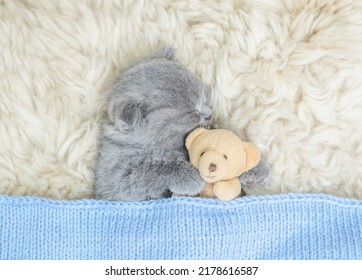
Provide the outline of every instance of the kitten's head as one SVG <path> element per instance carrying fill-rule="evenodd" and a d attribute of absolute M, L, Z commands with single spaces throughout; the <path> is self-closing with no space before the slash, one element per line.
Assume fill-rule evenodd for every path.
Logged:
<path fill-rule="evenodd" d="M 149 145 L 158 145 L 176 147 L 183 146 L 186 135 L 198 126 L 207 126 L 211 123 L 212 112 L 209 107 L 210 95 L 210 89 L 206 85 L 179 63 L 173 60 L 173 48 L 166 48 L 161 50 L 153 56 L 142 61 L 126 69 L 118 78 L 109 92 L 108 101 L 108 115 L 111 122 L 117 130 L 124 135 L 130 135 L 137 141 Z"/>

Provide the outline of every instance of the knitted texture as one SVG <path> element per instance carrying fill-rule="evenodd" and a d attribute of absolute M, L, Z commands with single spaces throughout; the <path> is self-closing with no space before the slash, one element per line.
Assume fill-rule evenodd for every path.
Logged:
<path fill-rule="evenodd" d="M 29 197 L 0 196 L 0 259 L 362 259 L 362 201 L 317 194 L 286 194 L 288 195 L 250 196 L 226 202 L 210 199 L 180 197 L 147 202 L 131 203 L 86 200 L 70 201 L 58 201 Z"/>

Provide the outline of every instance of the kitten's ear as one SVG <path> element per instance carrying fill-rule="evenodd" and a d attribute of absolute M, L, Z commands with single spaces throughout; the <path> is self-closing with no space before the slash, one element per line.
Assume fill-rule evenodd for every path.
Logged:
<path fill-rule="evenodd" d="M 124 107 L 123 105 L 122 111 L 120 113 L 120 119 L 126 123 L 131 126 L 138 124 L 140 120 L 146 116 L 148 106 L 147 106 L 146 102 L 142 101 L 135 101 L 127 103 Z"/>
<path fill-rule="evenodd" d="M 168 60 L 172 60 L 174 57 L 174 53 L 175 51 L 173 47 L 165 47 L 160 49 L 151 57 L 154 58 L 164 58 Z"/>
<path fill-rule="evenodd" d="M 109 119 L 117 126 L 119 130 L 126 132 L 130 130 L 135 126 L 139 124 L 140 120 L 146 116 L 147 112 L 148 106 L 146 102 L 134 99 L 130 99 L 125 102 L 110 104 L 108 111 Z"/>

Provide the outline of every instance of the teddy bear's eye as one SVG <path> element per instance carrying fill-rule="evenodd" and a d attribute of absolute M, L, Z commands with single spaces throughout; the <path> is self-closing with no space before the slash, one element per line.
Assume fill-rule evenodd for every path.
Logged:
<path fill-rule="evenodd" d="M 222 156 L 226 159 L 224 160 L 227 160 L 227 156 L 225 155 Z"/>
<path fill-rule="evenodd" d="M 201 158 L 203 156 L 205 152 L 202 152 L 200 155 Z"/>

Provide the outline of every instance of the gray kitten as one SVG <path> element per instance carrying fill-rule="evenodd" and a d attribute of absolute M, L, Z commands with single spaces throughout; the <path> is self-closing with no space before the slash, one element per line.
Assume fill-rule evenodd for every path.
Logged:
<path fill-rule="evenodd" d="M 96 169 L 95 197 L 99 199 L 131 201 L 137 201 L 169 197 L 173 192 L 182 195 L 197 195 L 203 189 L 204 183 L 198 172 L 190 163 L 184 141 L 187 135 L 195 128 L 201 126 L 208 127 L 211 121 L 212 112 L 208 105 L 210 97 L 210 89 L 183 66 L 179 63 L 173 60 L 174 49 L 170 48 L 164 48 L 151 57 L 142 60 L 124 70 L 116 79 L 109 90 L 107 98 L 107 106 L 108 119 L 104 126 L 99 148 L 99 154 Z M 257 183 L 264 183 L 269 173 L 266 164 L 262 163 L 239 178 L 243 186 L 251 186 Z"/>
<path fill-rule="evenodd" d="M 173 48 L 164 48 L 153 56 L 142 60 L 138 63 L 124 70 L 116 79 L 109 91 L 108 98 L 108 122 L 104 125 L 99 150 L 99 156 L 96 169 L 96 183 L 95 194 L 98 199 L 133 201 L 162 198 L 170 196 L 171 192 L 183 195 L 196 195 L 203 189 L 203 181 L 198 172 L 189 162 L 184 142 L 187 135 L 196 127 L 209 125 L 211 120 L 212 112 L 208 105 L 210 97 L 210 89 L 179 63 L 173 60 Z"/>

